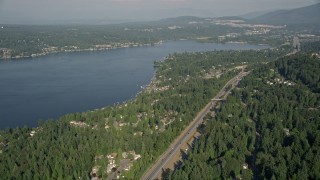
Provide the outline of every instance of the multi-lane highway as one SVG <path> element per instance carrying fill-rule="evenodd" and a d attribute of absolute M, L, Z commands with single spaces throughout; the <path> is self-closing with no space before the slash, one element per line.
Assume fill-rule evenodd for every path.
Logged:
<path fill-rule="evenodd" d="M 152 167 L 150 167 L 142 177 L 141 179 L 144 180 L 152 180 L 156 179 L 161 176 L 162 170 L 163 169 L 167 168 L 170 163 L 175 155 L 180 152 L 182 145 L 187 144 L 187 143 L 193 136 L 193 135 L 196 131 L 198 126 L 202 123 L 203 123 L 203 118 L 209 111 L 210 113 L 210 109 L 216 106 L 217 102 L 226 98 L 231 90 L 237 85 L 242 78 L 248 74 L 248 72 L 241 71 L 238 75 L 234 77 L 225 84 L 225 85 L 209 103 L 200 111 L 194 119 L 189 125 L 175 140 L 169 147 L 159 158 Z"/>

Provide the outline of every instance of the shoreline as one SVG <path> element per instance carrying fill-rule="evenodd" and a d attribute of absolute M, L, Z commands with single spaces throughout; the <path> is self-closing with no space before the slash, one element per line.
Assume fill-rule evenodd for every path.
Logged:
<path fill-rule="evenodd" d="M 126 43 L 120 46 L 106 47 L 96 48 L 98 47 L 93 48 L 81 49 L 63 50 L 46 52 L 34 54 L 32 54 L 28 56 L 15 56 L 7 58 L 0 57 L 0 61 L 7 61 L 14 60 L 27 59 L 41 57 L 53 54 L 63 53 L 82 52 L 86 52 L 93 51 L 91 52 L 98 51 L 106 51 L 120 49 L 127 48 L 144 47 L 151 46 L 160 45 L 165 41 L 161 40 L 159 41 L 154 43 L 144 44 L 134 44 Z M 98 45 L 97 45 L 95 46 L 100 46 Z"/>
<path fill-rule="evenodd" d="M 120 105 L 125 104 L 131 101 L 135 101 L 135 100 L 139 95 L 143 93 L 148 92 L 148 88 L 152 86 L 152 84 L 157 80 L 156 76 L 157 77 L 158 68 L 155 67 L 151 65 L 153 67 L 152 70 L 153 72 L 148 80 L 141 84 L 137 82 L 134 86 L 138 87 L 137 88 L 137 90 L 135 94 L 130 95 L 130 98 L 128 95 L 128 99 L 119 100 L 109 104 L 101 104 L 101 106 L 91 107 L 78 111 L 80 110 L 74 111 L 70 111 L 64 114 L 61 114 L 61 116 L 58 116 L 51 118 L 56 120 L 70 113 L 85 113 L 90 111 L 94 111 L 103 110 L 108 107 L 116 107 Z M 168 54 L 165 55 L 167 56 L 164 55 L 155 59 L 153 59 L 155 63 L 156 62 L 160 62 L 164 61 L 168 58 Z M 33 123 L 35 124 L 28 127 L 37 127 L 37 123 Z M 124 48 L 129 48 L 127 47 L 121 47 Z M 162 47 L 160 46 L 155 46 L 158 47 Z M 101 50 L 96 50 L 99 51 L 103 51 Z M 41 118 L 44 119 L 48 119 L 46 118 Z M 121 48 L 116 48 L 119 49 Z M 9 62 L 11 61 L 6 61 Z"/>
<path fill-rule="evenodd" d="M 106 105 L 101 106 L 103 107 L 93 108 L 91 109 L 89 108 L 83 111 L 71 112 L 69 112 L 60 116 L 56 118 L 44 119 L 43 122 L 50 120 L 52 120 L 56 121 L 65 116 L 69 114 L 84 113 L 94 112 L 98 111 L 102 111 L 108 108 L 108 107 L 117 108 L 130 102 L 134 102 L 140 94 L 147 92 L 147 87 L 150 87 L 155 80 L 156 82 L 157 68 L 153 67 L 154 71 L 153 70 L 153 74 L 148 83 L 144 84 L 138 84 L 136 85 L 141 87 L 139 89 L 136 93 L 136 94 L 125 100 L 124 101 L 116 102 L 112 104 Z M 33 131 L 38 129 L 41 128 L 38 123 L 36 126 L 22 125 L 24 126 L 8 127 L 0 128 L 0 131 L 2 131 L 8 128 L 10 129 L 23 128 L 21 127 L 26 126 L 29 128 Z M 166 56 L 161 59 L 161 62 L 165 61 L 167 58 L 167 56 Z M 159 45 L 164 42 L 163 41 L 160 41 L 160 43 L 156 45 Z M 75 52 L 85 52 L 83 51 L 72 51 Z M 129 47 L 121 47 L 124 48 L 131 48 Z M 65 53 L 63 52 L 56 52 L 59 53 Z M 99 51 L 104 51 L 102 50 L 96 50 Z M 121 48 L 117 48 L 115 49 L 119 49 Z M 111 50 L 113 49 L 108 49 Z M 14 59 L 17 60 L 19 59 Z M 1 62 L 1 58 L 0 60 Z"/>
<path fill-rule="evenodd" d="M 102 46 L 107 46 L 109 47 L 99 47 L 102 45 L 96 45 L 94 46 L 99 46 L 94 48 L 80 49 L 63 50 L 46 52 L 36 54 L 32 54 L 28 56 L 17 56 L 6 58 L 0 57 L 0 61 L 4 61 L 17 60 L 35 58 L 39 57 L 43 57 L 49 55 L 61 53 L 65 53 L 82 52 L 106 51 L 120 49 L 129 48 L 144 47 L 160 45 L 164 43 L 169 40 L 161 40 L 155 43 L 141 44 L 125 43 L 119 46 L 115 46 L 103 45 Z M 260 46 L 268 46 L 272 47 L 271 45 L 265 44 L 252 44 L 248 42 L 244 42 L 238 41 L 240 42 L 235 41 L 232 41 L 224 43 L 226 44 L 244 44 Z M 206 43 L 225 44 L 223 43 L 215 42 L 216 41 L 210 42 L 208 42 L 195 39 L 182 39 L 178 40 L 171 40 L 174 41 L 182 41 L 189 40 L 201 43 Z"/>
<path fill-rule="evenodd" d="M 84 113 L 94 112 L 98 111 L 102 111 L 108 108 L 108 107 L 117 108 L 121 107 L 123 105 L 127 104 L 127 103 L 136 101 L 137 97 L 141 94 L 145 92 L 147 92 L 147 87 L 151 85 L 156 79 L 156 75 L 157 71 L 155 67 L 153 75 L 148 83 L 144 85 L 139 85 L 141 86 L 140 91 L 137 92 L 134 96 L 129 99 L 125 100 L 121 102 L 116 102 L 112 104 L 103 106 L 103 107 L 92 109 L 88 109 L 84 111 L 76 112 L 72 112 L 64 114 L 56 118 L 53 118 L 54 121 L 58 121 L 60 118 L 65 116 L 69 114 Z M 38 123 L 37 125 L 33 127 L 31 126 L 26 126 L 29 128 L 32 130 L 31 132 L 41 128 Z M 24 126 L 18 126 L 16 127 L 6 127 L 2 129 L 0 129 L 0 132 L 3 131 L 8 128 L 11 129 L 21 128 Z M 46 119 L 42 122 L 48 121 L 51 119 Z M 166 56 L 163 60 L 163 61 L 166 60 Z M 23 125 L 25 126 L 27 125 Z"/>

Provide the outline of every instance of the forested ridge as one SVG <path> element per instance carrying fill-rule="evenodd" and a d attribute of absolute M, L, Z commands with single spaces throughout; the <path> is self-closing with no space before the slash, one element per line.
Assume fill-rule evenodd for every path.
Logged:
<path fill-rule="evenodd" d="M 143 173 L 193 118 L 197 113 L 217 92 L 228 80 L 240 71 L 236 66 L 251 65 L 257 63 L 274 61 L 280 55 L 285 52 L 275 50 L 252 50 L 248 51 L 225 51 L 190 53 L 173 54 L 168 56 L 164 62 L 156 62 L 157 71 L 154 79 L 149 86 L 134 99 L 117 105 L 83 113 L 69 114 L 55 120 L 39 122 L 39 127 L 31 129 L 27 127 L 11 129 L 0 131 L 0 173 L 2 179 L 76 179 L 80 178 L 88 179 L 94 166 L 100 167 L 96 175 L 106 178 L 108 175 L 105 170 L 108 163 L 107 159 L 97 159 L 111 153 L 119 153 L 133 151 L 142 157 L 134 162 L 131 170 L 121 173 L 126 179 L 138 179 Z"/>
<path fill-rule="evenodd" d="M 199 27 L 195 25 L 185 24 L 183 28 L 180 27 L 176 29 L 174 28 L 176 24 L 158 24 L 154 22 L 149 24 L 145 23 L 131 24 L 132 23 L 113 25 L 95 25 L 91 26 L 85 25 L 34 26 L 22 25 L 8 25 L 1 29 L 0 30 L 0 59 L 24 57 L 29 57 L 48 54 L 49 53 L 74 51 L 93 50 L 105 50 L 115 48 L 149 45 L 153 45 L 161 40 L 177 40 L 182 38 L 187 39 L 196 38 L 200 36 L 206 36 L 215 37 L 226 31 L 238 30 L 240 28 L 230 28 L 211 25 L 207 25 L 203 27 Z M 168 29 L 168 26 L 173 28 L 175 29 Z"/>
<path fill-rule="evenodd" d="M 1 25 L 0 32 L 0 59 L 20 58 L 41 56 L 51 53 L 77 51 L 83 51 L 106 50 L 110 49 L 150 45 L 156 44 L 162 41 L 187 39 L 205 42 L 217 42 L 221 43 L 228 42 L 239 42 L 253 44 L 268 44 L 274 46 L 282 46 L 282 48 L 289 48 L 282 44 L 286 42 L 291 44 L 292 37 L 291 36 L 292 32 L 284 28 L 271 28 L 266 32 L 263 27 L 258 27 L 253 24 L 248 25 L 247 22 L 242 21 L 238 24 L 227 26 L 228 20 L 237 17 L 223 18 L 207 18 L 185 17 L 178 17 L 180 18 L 167 19 L 149 22 L 97 25 Z"/>
<path fill-rule="evenodd" d="M 320 50 L 320 41 L 314 41 L 310 42 L 303 42 L 301 46 L 301 50 L 307 52 L 319 52 Z"/>
<path fill-rule="evenodd" d="M 240 82 L 239 87 L 234 90 L 231 96 L 217 108 L 215 117 L 207 116 L 207 122 L 203 130 L 203 134 L 199 140 L 195 142 L 194 147 L 188 154 L 188 159 L 183 162 L 183 166 L 170 174 L 169 179 L 227 179 L 231 178 L 254 179 L 320 179 L 320 97 L 319 90 L 320 60 L 310 54 L 299 54 L 284 57 L 274 62 L 259 66 Z"/>

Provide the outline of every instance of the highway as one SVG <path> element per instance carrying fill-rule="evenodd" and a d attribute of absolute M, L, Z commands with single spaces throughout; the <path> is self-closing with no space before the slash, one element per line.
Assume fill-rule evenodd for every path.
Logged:
<path fill-rule="evenodd" d="M 239 83 L 241 79 L 249 73 L 250 72 L 245 72 L 242 70 L 239 74 L 228 81 L 225 85 L 209 103 L 200 111 L 194 119 L 189 125 L 174 141 L 169 147 L 158 159 L 153 166 L 150 167 L 141 178 L 143 180 L 153 180 L 159 178 L 157 177 L 161 177 L 162 169 L 165 169 L 169 164 L 174 156 L 178 153 L 180 153 L 181 146 L 184 144 L 187 144 L 189 140 L 193 137 L 193 134 L 197 131 L 197 127 L 202 123 L 203 123 L 203 118 L 206 114 L 210 112 L 210 110 L 216 106 L 218 101 L 224 100 L 228 95 L 233 88 Z"/>

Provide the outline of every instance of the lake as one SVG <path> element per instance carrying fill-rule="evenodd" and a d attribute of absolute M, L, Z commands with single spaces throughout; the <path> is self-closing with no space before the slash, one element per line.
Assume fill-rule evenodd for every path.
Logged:
<path fill-rule="evenodd" d="M 15 60 L 4 60 L 0 61 L 0 130 L 9 127 L 21 127 L 25 125 L 32 127 L 36 126 L 39 119 L 45 120 L 51 118 L 55 119 L 67 113 L 80 112 L 100 108 L 130 99 L 135 97 L 137 93 L 141 91 L 141 86 L 148 84 L 153 76 L 154 72 L 153 64 L 154 60 L 161 60 L 170 53 L 179 52 L 201 51 L 224 50 L 239 50 L 268 48 L 268 46 L 262 46 L 243 44 L 229 44 L 199 43 L 192 41 L 170 41 L 159 45 L 151 46 L 116 49 L 105 51 L 92 51 L 52 54 L 40 57 Z"/>

